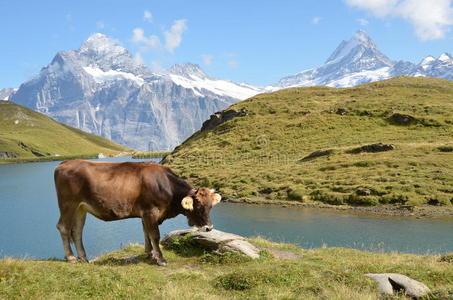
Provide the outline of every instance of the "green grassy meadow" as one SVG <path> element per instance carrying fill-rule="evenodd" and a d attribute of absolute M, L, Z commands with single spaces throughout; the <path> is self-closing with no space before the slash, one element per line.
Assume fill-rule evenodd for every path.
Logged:
<path fill-rule="evenodd" d="M 9 299 L 407 299 L 402 295 L 383 298 L 379 294 L 376 283 L 362 274 L 369 273 L 401 273 L 424 283 L 431 289 L 432 293 L 427 299 L 443 299 L 447 295 L 453 294 L 453 267 L 446 257 L 392 253 L 388 254 L 378 254 L 343 248 L 323 248 L 311 250 L 305 250 L 289 244 L 277 244 L 255 237 L 251 242 L 262 249 L 260 259 L 253 260 L 234 254 L 219 256 L 180 243 L 163 251 L 170 264 L 166 267 L 159 267 L 145 257 L 143 246 L 133 245 L 100 257 L 90 264 L 82 263 L 72 264 L 57 260 L 20 260 L 7 258 L 0 261 L 0 299 Z"/>
<path fill-rule="evenodd" d="M 349 88 L 309 87 L 288 89 L 266 94 L 261 94 L 233 105 L 227 109 L 245 112 L 246 116 L 238 116 L 217 126 L 211 130 L 200 131 L 196 133 L 164 159 L 164 163 L 196 184 L 217 188 L 228 201 L 275 203 L 282 201 L 295 204 L 365 206 L 420 206 L 442 207 L 452 214 L 453 192 L 453 81 L 430 78 L 400 77 Z M 359 147 L 375 143 L 392 144 L 394 150 L 372 153 L 355 151 Z M 411 117 L 406 124 L 398 123 L 397 114 Z M 326 151 L 325 155 L 312 158 L 306 158 L 315 151 Z"/>

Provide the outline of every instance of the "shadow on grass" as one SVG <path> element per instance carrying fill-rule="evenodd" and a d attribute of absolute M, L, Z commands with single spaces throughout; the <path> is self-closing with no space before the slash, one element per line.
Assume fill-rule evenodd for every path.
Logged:
<path fill-rule="evenodd" d="M 92 263 L 96 265 L 124 266 L 137 264 L 142 263 L 144 263 L 152 265 L 157 265 L 157 264 L 156 260 L 152 258 L 145 254 L 141 254 L 139 255 L 133 255 L 125 257 L 117 258 L 118 257 L 113 257 L 101 258 L 103 259 L 93 261 Z"/>
<path fill-rule="evenodd" d="M 198 247 L 191 239 L 191 235 L 186 235 L 181 237 L 175 238 L 162 243 L 163 247 L 167 250 L 171 250 L 178 255 L 184 257 L 190 257 L 201 256 L 206 253 L 205 249 Z"/>

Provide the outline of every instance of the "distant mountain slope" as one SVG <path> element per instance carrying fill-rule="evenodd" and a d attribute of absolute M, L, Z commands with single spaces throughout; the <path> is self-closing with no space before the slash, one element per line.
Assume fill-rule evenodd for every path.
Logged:
<path fill-rule="evenodd" d="M 322 66 L 312 69 L 306 70 L 296 74 L 282 78 L 279 82 L 266 88 L 270 92 L 278 89 L 291 87 L 314 86 L 348 87 L 402 75 L 421 77 L 432 77 L 443 78 L 453 80 L 453 57 L 447 53 L 442 54 L 438 59 L 431 56 L 426 57 L 418 64 L 403 61 L 395 62 L 391 60 L 381 52 L 379 51 L 378 47 L 364 31 L 358 31 L 350 40 L 341 42 L 337 48 Z"/>
<path fill-rule="evenodd" d="M 115 143 L 101 137 L 90 134 L 77 129 L 57 122 L 44 115 L 9 101 L 0 101 L 0 155 L 2 158 L 9 157 L 16 157 L 20 158 L 62 155 L 76 155 L 102 153 L 115 153 L 121 151 L 130 150 L 126 147 Z"/>
<path fill-rule="evenodd" d="M 296 201 L 311 204 L 319 203 L 359 205 L 399 204 L 418 205 L 424 204 L 453 205 L 453 81 L 429 78 L 399 77 L 350 88 L 310 87 L 285 89 L 273 93 L 261 94 L 236 104 L 213 117 L 203 125 L 204 130 L 196 133 L 165 158 L 164 164 L 171 166 L 177 172 L 192 179 L 195 184 L 215 187 L 228 199 L 236 201 Z"/>
<path fill-rule="evenodd" d="M 201 127 L 201 123 L 211 114 L 228 106 L 233 103 L 256 94 L 259 90 L 251 86 L 209 78 L 197 65 L 189 64 L 176 65 L 164 72 L 154 73 L 141 63 L 137 62 L 129 52 L 115 41 L 101 34 L 94 34 L 87 39 L 78 50 L 62 51 L 57 53 L 51 63 L 32 79 L 22 84 L 10 100 L 45 114 L 61 122 L 138 149 L 164 150 L 172 148 Z"/>
<path fill-rule="evenodd" d="M 0 100 L 9 100 L 9 97 L 18 90 L 16 89 L 18 88 L 4 88 L 0 89 Z"/>

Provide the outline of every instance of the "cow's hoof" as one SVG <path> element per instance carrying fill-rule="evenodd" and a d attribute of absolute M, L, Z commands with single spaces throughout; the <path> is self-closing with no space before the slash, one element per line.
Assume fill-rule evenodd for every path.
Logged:
<path fill-rule="evenodd" d="M 69 256 L 66 258 L 67 262 L 72 263 L 77 263 L 77 258 L 74 256 Z"/>
<path fill-rule="evenodd" d="M 157 261 L 157 264 L 160 266 L 166 266 L 168 263 L 164 260 L 162 261 Z"/>
<path fill-rule="evenodd" d="M 79 256 L 78 261 L 84 263 L 89 263 L 89 260 L 85 257 L 80 257 Z"/>

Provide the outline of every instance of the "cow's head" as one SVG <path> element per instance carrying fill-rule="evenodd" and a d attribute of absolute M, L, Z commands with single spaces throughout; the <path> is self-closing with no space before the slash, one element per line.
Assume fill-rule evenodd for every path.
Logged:
<path fill-rule="evenodd" d="M 191 194 L 183 198 L 181 202 L 182 206 L 186 211 L 185 215 L 187 216 L 189 226 L 196 226 L 200 229 L 204 231 L 211 231 L 213 227 L 210 218 L 209 214 L 212 207 L 220 202 L 221 198 L 220 194 L 216 193 L 214 189 L 202 188 L 196 190 L 192 190 Z"/>

